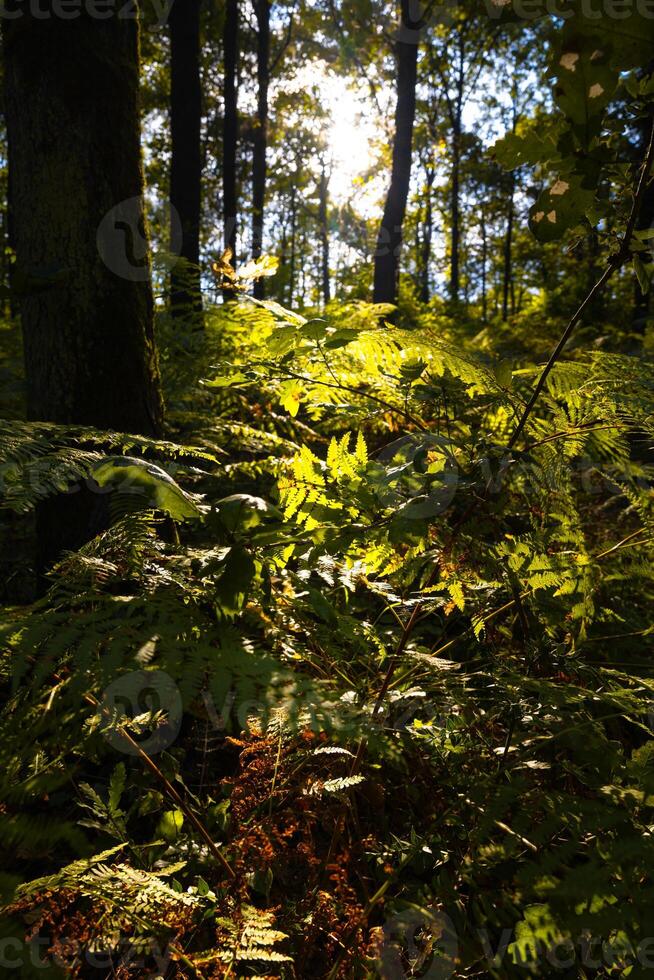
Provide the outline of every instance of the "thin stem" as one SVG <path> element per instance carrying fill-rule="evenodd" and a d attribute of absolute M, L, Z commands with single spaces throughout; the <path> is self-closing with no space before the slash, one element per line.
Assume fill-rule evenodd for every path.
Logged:
<path fill-rule="evenodd" d="M 524 411 L 508 443 L 508 449 L 512 449 L 521 434 L 553 368 L 557 362 L 563 350 L 586 310 L 616 271 L 621 268 L 630 255 L 630 245 L 654 159 L 654 125 L 653 125 L 645 159 L 642 166 L 638 183 L 631 210 L 623 238 L 617 252 L 609 258 L 606 268 L 570 320 L 541 374 Z"/>
<path fill-rule="evenodd" d="M 123 724 L 119 728 L 122 735 L 161 784 L 167 796 L 177 805 L 197 831 L 218 863 L 232 881 L 236 877 L 235 873 L 216 845 L 208 831 L 164 774 L 156 765 L 152 759 L 133 738 Z M 85 700 L 95 708 L 99 708 L 107 717 L 109 713 L 106 708 L 102 708 L 99 701 L 90 694 L 85 694 Z"/>

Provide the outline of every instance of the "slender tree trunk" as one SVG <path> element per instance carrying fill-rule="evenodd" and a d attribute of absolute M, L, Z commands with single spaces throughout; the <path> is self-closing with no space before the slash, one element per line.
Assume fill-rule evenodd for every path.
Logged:
<path fill-rule="evenodd" d="M 453 302 L 458 302 L 460 290 L 460 241 L 461 237 L 460 216 L 461 154 L 463 96 L 465 72 L 464 57 L 464 37 L 460 33 L 458 48 L 458 68 L 456 88 L 456 97 L 452 119 L 452 164 L 451 187 L 451 229 L 450 252 L 450 297 Z"/>
<path fill-rule="evenodd" d="M 420 300 L 425 303 L 429 302 L 430 296 L 429 269 L 430 270 L 433 233 L 433 214 L 432 191 L 435 175 L 434 167 L 426 166 L 426 179 L 425 204 L 423 228 L 423 238 L 421 244 L 420 265 Z"/>
<path fill-rule="evenodd" d="M 378 236 L 375 257 L 373 287 L 373 303 L 396 303 L 399 283 L 399 263 L 402 241 L 402 231 L 410 185 L 413 132 L 415 113 L 418 40 L 410 35 L 416 34 L 411 14 L 411 0 L 401 0 L 400 37 L 396 44 L 397 64 L 397 100 L 395 116 L 395 132 L 393 144 L 391 179 Z"/>
<path fill-rule="evenodd" d="M 323 164 L 321 171 L 319 187 L 319 217 L 321 248 L 321 281 L 323 302 L 326 306 L 331 301 L 330 274 L 329 230 L 328 223 L 328 188 L 329 180 Z"/>
<path fill-rule="evenodd" d="M 503 288 L 502 319 L 505 323 L 509 316 L 509 312 L 513 313 L 514 302 L 512 300 L 510 310 L 510 301 L 513 291 L 512 251 L 514 215 L 515 176 L 511 172 L 509 189 L 507 219 L 503 252 Z"/>
<path fill-rule="evenodd" d="M 296 245 L 297 223 L 297 186 L 295 181 L 291 189 L 291 219 L 290 242 L 290 257 L 289 280 L 289 305 L 292 305 L 295 291 L 296 263 Z"/>
<path fill-rule="evenodd" d="M 450 241 L 450 280 L 449 289 L 451 301 L 455 302 L 459 301 L 460 285 L 460 131 L 454 131 L 453 136 L 453 156 L 451 186 L 451 218 Z"/>
<path fill-rule="evenodd" d="M 525 286 L 521 285 L 518 291 L 518 295 L 513 312 L 516 314 L 520 314 L 522 312 L 522 308 L 525 292 L 524 287 Z"/>
<path fill-rule="evenodd" d="M 61 423 L 79 423 L 128 432 L 157 434 L 161 432 L 163 411 L 154 341 L 148 240 L 143 211 L 143 178 L 139 134 L 139 54 L 137 21 L 115 17 L 98 21 L 84 12 L 76 19 L 63 19 L 53 10 L 45 20 L 24 9 L 21 18 L 4 23 L 5 82 L 13 215 L 26 367 L 29 417 Z"/>
<path fill-rule="evenodd" d="M 488 245 L 486 221 L 485 213 L 482 210 L 480 228 L 482 239 L 481 274 L 482 310 L 482 319 L 484 323 L 487 322 L 487 272 L 488 250 Z"/>
<path fill-rule="evenodd" d="M 451 228 L 450 251 L 450 297 L 453 302 L 459 301 L 460 287 L 460 241 L 461 237 L 460 224 L 460 194 L 461 172 L 461 101 L 459 100 L 455 117 L 452 138 L 452 165 L 451 188 Z"/>
<path fill-rule="evenodd" d="M 307 282 L 307 265 L 304 261 L 300 263 L 299 290 L 299 304 L 301 309 L 305 307 L 306 302 Z M 299 254 L 303 255 L 307 253 L 307 242 L 304 227 L 302 227 L 299 242 Z"/>
<path fill-rule="evenodd" d="M 286 290 L 288 279 L 287 275 L 288 263 L 288 244 L 289 240 L 288 227 L 285 215 L 281 225 L 281 239 L 280 244 L 279 267 L 277 279 L 278 295 L 279 300 L 284 304 L 286 296 Z"/>
<path fill-rule="evenodd" d="M 238 100 L 237 74 L 239 49 L 239 0 L 226 0 L 226 5 L 223 38 L 224 70 L 224 110 L 223 133 L 223 224 L 224 248 L 232 248 L 234 265 L 237 261 L 238 210 L 237 187 Z"/>
<path fill-rule="evenodd" d="M 186 319 L 194 328 L 202 328 L 202 302 L 200 268 L 201 179 L 202 175 L 201 123 L 202 103 L 200 68 L 200 0 L 185 0 L 184 4 L 177 2 L 173 3 L 169 17 L 171 49 L 171 140 L 172 144 L 170 186 L 171 212 L 171 237 L 173 241 L 176 228 L 181 224 L 181 237 L 180 262 L 171 270 L 171 311 L 174 317 Z"/>
<path fill-rule="evenodd" d="M 253 142 L 253 182 L 252 205 L 252 255 L 255 260 L 262 255 L 265 209 L 265 199 L 267 168 L 266 160 L 267 148 L 268 104 L 268 94 L 270 78 L 270 0 L 254 0 L 254 5 L 257 24 L 257 80 L 258 86 L 256 123 Z M 254 286 L 254 295 L 258 298 L 264 298 L 264 280 L 258 279 Z"/>

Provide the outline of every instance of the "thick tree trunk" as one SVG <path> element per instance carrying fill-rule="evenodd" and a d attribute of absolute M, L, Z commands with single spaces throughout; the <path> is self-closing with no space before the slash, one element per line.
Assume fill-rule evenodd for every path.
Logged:
<path fill-rule="evenodd" d="M 254 5 L 257 23 L 257 80 L 258 86 L 256 122 L 253 139 L 252 238 L 252 256 L 255 260 L 262 255 L 265 212 L 265 199 L 267 168 L 268 93 L 270 78 L 270 0 L 254 0 Z M 264 295 L 264 280 L 258 279 L 254 286 L 254 296 L 261 299 Z"/>
<path fill-rule="evenodd" d="M 328 215 L 328 187 L 329 181 L 323 165 L 321 172 L 319 187 L 319 216 L 321 247 L 321 279 L 323 303 L 326 305 L 331 301 L 330 273 L 329 269 L 330 261 Z"/>
<path fill-rule="evenodd" d="M 234 266 L 237 261 L 238 208 L 237 189 L 238 96 L 237 77 L 239 46 L 239 0 L 227 0 L 223 36 L 224 72 L 223 168 L 223 215 L 224 247 L 232 249 Z"/>
<path fill-rule="evenodd" d="M 7 266 L 4 280 L 9 291 L 7 302 L 8 312 L 12 319 L 18 315 L 19 311 L 15 295 L 15 289 L 13 279 L 15 268 L 9 257 L 15 255 L 14 210 L 12 203 L 12 177 L 11 170 L 8 166 L 7 171 L 6 194 L 6 234 L 5 245 L 7 252 L 6 256 Z M 6 130 L 6 110 L 3 117 Z"/>
<path fill-rule="evenodd" d="M 143 212 L 143 180 L 139 139 L 139 58 L 137 21 L 113 17 L 99 21 L 83 13 L 76 19 L 64 20 L 53 11 L 48 19 L 37 18 L 25 8 L 20 18 L 4 23 L 5 83 L 13 216 L 17 257 L 16 284 L 20 291 L 30 418 L 65 423 L 81 423 L 128 432 L 159 434 L 163 413 L 153 332 L 153 311 L 148 241 Z"/>
<path fill-rule="evenodd" d="M 181 261 L 171 270 L 171 311 L 174 317 L 183 318 L 196 328 L 202 328 L 202 301 L 199 263 L 200 259 L 201 188 L 202 166 L 201 131 L 202 98 L 200 69 L 200 0 L 186 0 L 173 3 L 169 17 L 171 49 L 171 160 L 170 193 L 172 219 L 171 240 L 176 226 L 181 225 Z"/>
<path fill-rule="evenodd" d="M 644 334 L 649 321 L 652 315 L 652 290 L 651 285 L 646 291 L 642 290 L 636 278 L 635 282 L 634 303 L 632 326 L 634 332 Z M 637 230 L 650 229 L 654 224 L 654 183 L 650 182 L 646 188 L 638 217 Z M 654 116 L 654 110 L 650 110 L 644 123 L 640 123 L 641 137 L 638 148 L 639 154 L 643 154 L 646 148 Z M 650 245 L 650 254 L 654 251 Z"/>
<path fill-rule="evenodd" d="M 5 76 L 12 214 L 17 260 L 14 284 L 19 293 L 24 342 L 29 418 L 68 424 L 86 424 L 119 431 L 157 435 L 162 431 L 163 407 L 155 352 L 148 241 L 143 209 L 143 185 L 139 135 L 139 58 L 137 21 L 114 18 L 99 21 L 86 15 L 66 21 L 54 9 L 46 19 L 28 12 L 4 25 Z M 77 547 L 107 524 L 107 499 L 83 487 L 76 492 L 44 501 L 37 509 L 37 568 L 42 574 L 64 549 Z"/>
<path fill-rule="evenodd" d="M 415 33 L 411 15 L 411 0 L 401 0 L 401 26 L 400 37 L 397 42 L 397 102 L 396 106 L 391 179 L 378 236 L 375 258 L 373 288 L 373 303 L 396 303 L 399 283 L 399 263 L 402 241 L 402 231 L 410 185 L 413 131 L 416 101 L 416 85 L 418 41 L 410 35 Z"/>

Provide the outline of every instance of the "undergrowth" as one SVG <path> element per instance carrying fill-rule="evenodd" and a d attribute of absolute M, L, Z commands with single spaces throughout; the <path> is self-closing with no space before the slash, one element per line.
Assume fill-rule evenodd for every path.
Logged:
<path fill-rule="evenodd" d="M 0 426 L 4 508 L 22 522 L 54 494 L 94 493 L 107 500 L 104 528 L 49 570 L 47 591 L 32 603 L 5 608 L 2 626 L 0 766 L 4 964 L 23 976 L 338 977 L 466 977 L 644 975 L 651 962 L 654 771 L 652 627 L 654 372 L 649 361 L 617 353 L 572 349 L 554 370 L 515 447 L 507 449 L 536 377 L 536 365 L 499 356 L 503 341 L 458 326 L 435 309 L 389 323 L 387 307 L 335 304 L 316 319 L 244 299 L 208 313 L 205 332 L 182 340 L 161 320 L 169 434 L 166 443 L 79 428 L 11 421 Z"/>

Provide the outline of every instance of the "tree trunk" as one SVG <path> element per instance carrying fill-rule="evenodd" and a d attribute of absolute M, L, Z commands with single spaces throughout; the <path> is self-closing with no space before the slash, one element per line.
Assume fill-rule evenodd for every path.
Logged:
<path fill-rule="evenodd" d="M 8 209 L 5 204 L 0 213 L 0 247 L 1 251 L 0 260 L 0 264 L 1 268 L 0 277 L 2 292 L 2 296 L 0 300 L 0 308 L 3 317 L 11 317 L 10 294 L 10 275 L 11 271 L 10 258 L 10 240 L 8 220 Z"/>
<path fill-rule="evenodd" d="M 412 38 L 414 26 L 411 15 L 411 0 L 401 0 L 401 35 L 397 42 L 397 98 L 393 147 L 391 179 L 378 236 L 375 258 L 373 288 L 373 303 L 396 303 L 399 283 L 399 263 L 402 241 L 402 229 L 405 215 L 410 183 L 412 156 L 412 145 L 416 100 L 416 85 L 418 45 L 417 38 Z"/>
<path fill-rule="evenodd" d="M 257 260 L 262 254 L 266 182 L 267 168 L 266 164 L 268 113 L 268 93 L 270 77 L 270 0 L 254 0 L 254 4 L 257 23 L 257 78 L 258 88 L 256 122 L 253 140 L 252 234 L 252 257 Z M 254 282 L 254 297 L 261 299 L 264 295 L 264 281 L 260 279 Z"/>
<path fill-rule="evenodd" d="M 6 258 L 7 263 L 5 283 L 8 289 L 8 297 L 7 304 L 9 316 L 13 319 L 19 315 L 19 309 L 16 298 L 14 279 L 15 267 L 12 261 L 15 255 L 14 213 L 12 187 L 12 175 L 11 168 L 7 166 L 6 197 L 6 236 L 5 243 L 7 251 Z M 3 116 L 6 132 L 6 107 Z M 8 154 L 8 145 L 5 150 Z"/>
<path fill-rule="evenodd" d="M 183 3 L 173 3 L 169 17 L 171 52 L 171 138 L 172 144 L 170 186 L 171 214 L 171 238 L 173 242 L 176 228 L 181 225 L 181 261 L 171 270 L 171 312 L 174 317 L 186 319 L 193 328 L 202 328 L 202 300 L 199 262 L 200 258 L 201 188 L 202 166 L 201 131 L 202 97 L 200 71 L 200 0 L 187 0 Z"/>
<path fill-rule="evenodd" d="M 4 25 L 5 82 L 13 228 L 17 258 L 14 285 L 20 295 L 29 418 L 68 424 L 79 424 L 157 436 L 162 431 L 163 407 L 155 352 L 148 241 L 143 208 L 143 181 L 139 135 L 139 57 L 137 21 L 114 18 L 98 21 L 83 13 L 75 20 L 63 20 L 54 9 L 46 19 L 25 10 L 21 18 Z M 83 487 L 71 494 L 47 499 L 37 507 L 37 568 L 41 576 L 64 549 L 76 548 L 107 525 L 107 498 Z"/>
<path fill-rule="evenodd" d="M 513 292 L 512 248 L 514 217 L 515 176 L 511 172 L 508 205 L 507 220 L 503 253 L 503 288 L 502 319 L 504 323 L 508 320 L 510 309 L 510 302 Z M 515 303 L 511 300 L 511 314 Z"/>
<path fill-rule="evenodd" d="M 296 265 L 296 246 L 297 224 L 297 187 L 296 182 L 293 182 L 291 190 L 291 219 L 290 242 L 290 257 L 289 280 L 289 295 L 288 302 L 292 307 L 295 289 Z"/>
<path fill-rule="evenodd" d="M 226 5 L 223 39 L 224 65 L 224 110 L 223 133 L 223 215 L 224 247 L 232 249 L 234 266 L 237 261 L 238 205 L 237 196 L 237 151 L 238 129 L 238 101 L 237 74 L 239 47 L 239 9 L 238 0 L 227 0 Z"/>
<path fill-rule="evenodd" d="M 25 8 L 21 18 L 4 23 L 5 76 L 9 154 L 12 177 L 12 216 L 17 255 L 16 285 L 20 291 L 29 417 L 61 423 L 79 423 L 137 433 L 160 434 L 163 412 L 154 340 L 148 240 L 143 211 L 143 179 L 139 137 L 139 54 L 137 21 L 113 17 L 99 21 L 83 13 L 76 19 L 64 20 L 53 11 L 43 20 Z"/>
<path fill-rule="evenodd" d="M 641 288 L 637 278 L 635 279 L 634 306 L 632 321 L 632 329 L 637 333 L 644 334 L 652 313 L 651 306 L 651 300 L 652 290 L 651 285 L 645 292 Z M 650 181 L 645 190 L 637 222 L 637 230 L 650 229 L 654 224 L 654 184 Z M 650 109 L 645 120 L 640 126 L 641 136 L 638 149 L 640 154 L 644 154 L 651 129 L 654 116 L 654 110 Z M 649 249 L 650 255 L 654 252 L 650 245 Z"/>
<path fill-rule="evenodd" d="M 431 253 L 433 233 L 433 215 L 432 190 L 435 177 L 435 168 L 429 165 L 425 167 L 426 177 L 425 206 L 424 214 L 423 235 L 420 252 L 420 300 L 424 303 L 429 302 L 430 294 L 429 272 L 431 261 Z"/>
<path fill-rule="evenodd" d="M 319 216 L 321 247 L 321 278 L 323 302 L 325 306 L 330 302 L 331 296 L 329 264 L 330 266 L 329 241 L 328 214 L 328 188 L 329 180 L 323 166 L 321 172 L 319 187 Z"/>
<path fill-rule="evenodd" d="M 450 282 L 449 286 L 450 298 L 455 303 L 459 301 L 460 285 L 460 208 L 461 156 L 461 107 L 459 102 L 455 116 L 452 138 L 451 212 L 450 263 Z"/>
<path fill-rule="evenodd" d="M 450 241 L 450 282 L 449 286 L 450 298 L 453 302 L 459 301 L 460 285 L 460 131 L 454 131 L 453 136 L 453 158 L 451 188 L 451 218 Z"/>
<path fill-rule="evenodd" d="M 450 298 L 454 303 L 458 302 L 460 290 L 460 240 L 461 236 L 460 219 L 461 150 L 463 95 L 465 76 L 464 51 L 464 38 L 460 32 L 458 48 L 458 68 L 455 105 L 452 117 L 452 165 L 451 188 L 451 228 L 450 251 L 450 282 L 449 286 Z"/>
<path fill-rule="evenodd" d="M 480 228 L 482 240 L 481 273 L 482 314 L 482 322 L 487 323 L 487 272 L 488 250 L 488 242 L 485 212 L 482 210 L 480 222 Z"/>

